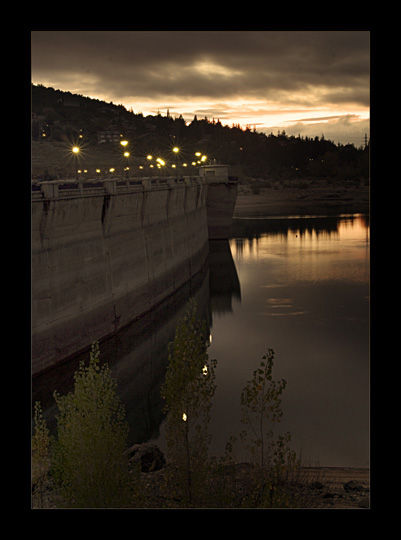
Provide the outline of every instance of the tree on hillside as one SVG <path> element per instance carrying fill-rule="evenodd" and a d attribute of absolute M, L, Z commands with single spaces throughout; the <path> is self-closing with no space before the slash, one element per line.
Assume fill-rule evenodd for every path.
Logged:
<path fill-rule="evenodd" d="M 289 136 L 283 130 L 276 135 L 272 133 L 268 135 L 247 129 L 243 130 L 239 125 L 223 126 L 219 120 L 198 119 L 196 113 L 188 126 L 182 117 L 176 118 L 159 114 L 147 117 L 127 111 L 123 105 L 117 105 L 37 85 L 32 85 L 32 113 L 44 114 L 46 107 L 55 111 L 62 123 L 70 123 L 77 131 L 84 126 L 88 131 L 88 139 L 96 144 L 96 131 L 100 129 L 110 129 L 110 125 L 117 122 L 118 129 L 131 134 L 136 149 L 140 149 L 145 155 L 151 151 L 167 152 L 173 137 L 178 138 L 182 147 L 189 152 L 200 150 L 218 162 L 241 167 L 247 176 L 296 178 L 301 175 L 346 177 L 350 174 L 355 177 L 369 178 L 368 159 L 364 148 L 357 149 L 352 145 L 338 145 L 322 136 L 311 137 Z M 81 107 L 65 107 L 59 103 L 60 99 L 73 98 L 77 99 Z M 335 170 L 329 170 L 328 165 L 324 166 L 324 155 L 330 155 L 330 162 L 335 163 Z M 152 136 L 146 139 L 149 125 L 154 131 Z M 50 117 L 44 121 L 51 121 Z"/>

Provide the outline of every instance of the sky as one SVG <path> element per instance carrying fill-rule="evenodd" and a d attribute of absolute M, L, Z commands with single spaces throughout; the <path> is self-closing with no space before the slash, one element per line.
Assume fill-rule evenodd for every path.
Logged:
<path fill-rule="evenodd" d="M 224 125 L 236 124 L 270 134 L 285 131 L 287 135 L 320 136 L 344 144 L 363 145 L 365 133 L 369 136 L 370 94 L 370 31 L 321 31 L 198 30 L 120 31 L 51 31 L 31 31 L 31 78 L 34 83 L 122 105 L 144 115 L 169 114 L 174 117 L 181 115 L 189 122 L 195 117 L 219 120 Z"/>

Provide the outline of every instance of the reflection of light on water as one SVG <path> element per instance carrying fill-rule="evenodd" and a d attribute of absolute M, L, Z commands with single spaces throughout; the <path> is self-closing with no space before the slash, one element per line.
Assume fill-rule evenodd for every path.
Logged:
<path fill-rule="evenodd" d="M 259 250 L 259 242 L 260 238 L 237 238 L 230 241 L 230 245 L 232 256 L 235 258 L 245 258 L 243 259 L 252 258 L 258 258 Z"/>
<path fill-rule="evenodd" d="M 281 279 L 286 281 L 303 280 L 308 281 L 330 279 L 345 279 L 355 281 L 367 281 L 369 274 L 369 250 L 365 249 L 369 246 L 369 227 L 363 215 L 342 216 L 338 221 L 336 229 L 327 230 L 311 226 L 309 220 L 307 229 L 301 222 L 299 226 L 272 232 L 261 233 L 258 238 L 237 238 L 230 240 L 230 247 L 234 260 L 239 264 L 253 261 L 264 262 L 268 259 L 271 264 L 280 264 Z"/>
<path fill-rule="evenodd" d="M 369 242 L 369 234 L 370 230 L 365 221 L 364 216 L 360 215 L 356 215 L 354 219 L 344 219 L 340 221 L 338 229 L 340 237 L 343 239 L 349 238 L 358 240 L 362 238 Z"/>
<path fill-rule="evenodd" d="M 368 419 L 369 415 L 368 384 L 369 378 L 368 331 L 369 223 L 361 216 L 344 216 L 321 219 L 296 219 L 253 223 L 249 220 L 237 225 L 238 237 L 229 242 L 241 286 L 242 300 L 231 315 L 214 321 L 213 335 L 214 341 L 209 354 L 219 361 L 213 423 L 213 442 L 223 452 L 228 435 L 241 432 L 240 410 L 236 409 L 239 395 L 260 352 L 266 344 L 275 350 L 277 358 L 274 368 L 277 378 L 283 377 L 289 382 L 283 401 L 284 416 L 279 431 L 291 433 L 293 449 L 302 453 L 302 459 L 317 459 L 322 466 L 359 466 L 368 464 Z"/>

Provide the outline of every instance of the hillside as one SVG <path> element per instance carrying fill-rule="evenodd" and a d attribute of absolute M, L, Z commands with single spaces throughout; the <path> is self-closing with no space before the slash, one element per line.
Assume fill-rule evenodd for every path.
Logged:
<path fill-rule="evenodd" d="M 144 116 L 119 105 L 32 84 L 32 177 L 52 178 L 75 174 L 76 169 L 87 170 L 87 175 L 94 176 L 97 168 L 104 172 L 113 167 L 119 175 L 127 165 L 135 175 L 155 172 L 166 174 L 171 170 L 173 164 L 179 167 L 186 162 L 189 168 L 181 169 L 181 173 L 189 174 L 193 161 L 199 161 L 196 151 L 207 156 L 208 161 L 213 160 L 230 165 L 234 173 L 241 178 L 255 178 L 272 181 L 291 180 L 296 184 L 307 178 L 335 182 L 344 180 L 359 181 L 369 179 L 369 144 L 364 148 L 356 148 L 352 145 L 342 145 L 320 138 L 288 137 L 284 132 L 278 135 L 268 135 L 236 126 L 223 126 L 219 120 L 195 117 L 188 123 L 181 117 L 174 118 L 169 115 Z M 150 168 L 151 161 L 145 158 L 150 154 L 153 158 L 160 157 L 167 163 L 163 169 Z M 75 162 L 71 150 L 74 145 L 80 146 L 79 159 Z M 125 149 L 120 144 L 123 138 L 129 142 Z M 123 150 L 131 152 L 129 158 L 123 158 Z M 179 153 L 172 152 L 173 147 L 179 147 Z"/>

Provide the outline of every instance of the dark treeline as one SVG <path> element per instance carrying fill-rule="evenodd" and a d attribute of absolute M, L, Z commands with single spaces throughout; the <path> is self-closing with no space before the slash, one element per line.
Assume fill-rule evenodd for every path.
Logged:
<path fill-rule="evenodd" d="M 84 139 L 86 144 L 92 145 L 99 144 L 99 133 L 109 131 L 122 134 L 132 143 L 136 157 L 153 153 L 168 158 L 172 156 L 171 150 L 176 144 L 180 149 L 180 157 L 189 161 L 197 150 L 220 163 L 225 163 L 237 168 L 238 173 L 253 177 L 284 179 L 308 178 L 367 179 L 369 175 L 369 144 L 358 148 L 351 144 L 344 145 L 319 137 L 288 136 L 284 131 L 276 135 L 257 132 L 248 128 L 244 130 L 239 125 L 223 126 L 219 120 L 195 117 L 189 124 L 181 115 L 173 118 L 170 114 L 149 116 L 126 109 L 123 105 L 118 105 L 38 85 L 32 85 L 32 138 L 53 141 L 68 141 Z"/>

